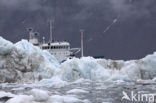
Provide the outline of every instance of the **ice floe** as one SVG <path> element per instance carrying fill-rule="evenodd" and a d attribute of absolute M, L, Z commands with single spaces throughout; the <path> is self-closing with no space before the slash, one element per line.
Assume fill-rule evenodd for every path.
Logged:
<path fill-rule="evenodd" d="M 14 82 L 27 83 L 31 83 L 35 82 L 37 85 L 41 85 L 60 86 L 60 87 L 65 85 L 69 82 L 79 82 L 82 80 L 80 79 L 95 81 L 124 81 L 128 82 L 132 81 L 136 81 L 140 79 L 154 79 L 156 76 L 156 53 L 149 55 L 142 59 L 138 60 L 125 61 L 121 60 L 113 60 L 99 59 L 95 59 L 92 57 L 88 57 L 68 59 L 68 60 L 61 64 L 57 61 L 55 57 L 50 54 L 49 52 L 41 50 L 39 47 L 34 46 L 31 44 L 26 40 L 22 40 L 14 44 L 0 37 L 0 82 Z"/>

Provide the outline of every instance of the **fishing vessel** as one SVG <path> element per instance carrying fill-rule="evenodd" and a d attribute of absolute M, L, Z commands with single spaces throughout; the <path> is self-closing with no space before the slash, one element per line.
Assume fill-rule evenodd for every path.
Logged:
<path fill-rule="evenodd" d="M 65 41 L 53 41 L 52 37 L 53 33 L 53 21 L 50 21 L 50 38 L 49 42 L 45 42 L 45 37 L 41 38 L 43 39 L 42 42 L 39 42 L 38 35 L 38 33 L 33 31 L 33 29 L 31 28 L 28 29 L 29 33 L 29 42 L 36 46 L 40 47 L 42 50 L 46 50 L 55 57 L 58 61 L 62 62 L 69 58 L 73 58 L 75 55 L 81 51 L 82 47 L 81 48 L 71 48 L 71 46 L 69 42 Z M 80 45 L 82 46 L 82 44 Z"/>

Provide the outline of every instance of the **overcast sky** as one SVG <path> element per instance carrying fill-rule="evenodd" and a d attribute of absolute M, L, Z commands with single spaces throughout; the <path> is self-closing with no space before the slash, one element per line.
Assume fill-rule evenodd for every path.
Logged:
<path fill-rule="evenodd" d="M 0 0 L 0 36 L 13 42 L 17 42 L 23 38 L 26 39 L 28 38 L 28 33 L 25 29 L 31 27 L 36 31 L 40 33 L 40 37 L 45 36 L 48 42 L 49 32 L 49 27 L 48 20 L 55 18 L 54 39 L 57 40 L 66 40 L 70 42 L 73 47 L 80 47 L 80 35 L 79 31 L 81 28 L 85 30 L 84 36 L 85 44 L 84 54 L 92 56 L 104 56 L 108 59 L 124 59 L 124 60 L 141 58 L 156 51 L 156 0 Z"/>

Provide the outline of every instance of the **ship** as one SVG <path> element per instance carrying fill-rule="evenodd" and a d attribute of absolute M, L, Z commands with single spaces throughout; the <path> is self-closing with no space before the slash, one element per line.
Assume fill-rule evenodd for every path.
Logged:
<path fill-rule="evenodd" d="M 65 41 L 55 41 L 52 39 L 53 31 L 53 21 L 50 20 L 50 38 L 49 42 L 45 42 L 45 37 L 42 38 L 42 42 L 39 42 L 39 35 L 36 31 L 35 33 L 32 28 L 30 28 L 28 29 L 29 33 L 29 40 L 27 40 L 35 46 L 38 46 L 40 49 L 45 50 L 46 50 L 52 55 L 60 62 L 63 62 L 74 57 L 81 51 L 83 51 L 83 40 L 81 40 L 81 48 L 71 48 L 71 44 L 69 42 Z M 81 52 L 81 56 L 83 56 L 83 52 Z M 81 34 L 82 36 L 82 31 Z"/>

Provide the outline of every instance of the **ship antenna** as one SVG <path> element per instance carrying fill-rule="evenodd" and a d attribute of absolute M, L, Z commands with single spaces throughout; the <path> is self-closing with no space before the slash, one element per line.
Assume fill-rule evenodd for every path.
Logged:
<path fill-rule="evenodd" d="M 81 57 L 85 56 L 84 55 L 83 42 L 83 38 L 84 30 L 82 29 L 80 30 L 81 40 Z"/>
<path fill-rule="evenodd" d="M 51 20 L 50 21 L 50 44 L 53 40 L 53 30 L 54 26 L 53 28 L 54 20 L 55 19 Z"/>
<path fill-rule="evenodd" d="M 31 28 L 26 29 L 29 31 L 29 40 L 32 39 L 33 39 L 33 34 L 34 36 L 33 29 Z"/>
<path fill-rule="evenodd" d="M 42 43 L 45 43 L 45 37 L 43 35 L 42 41 L 43 39 Z"/>

